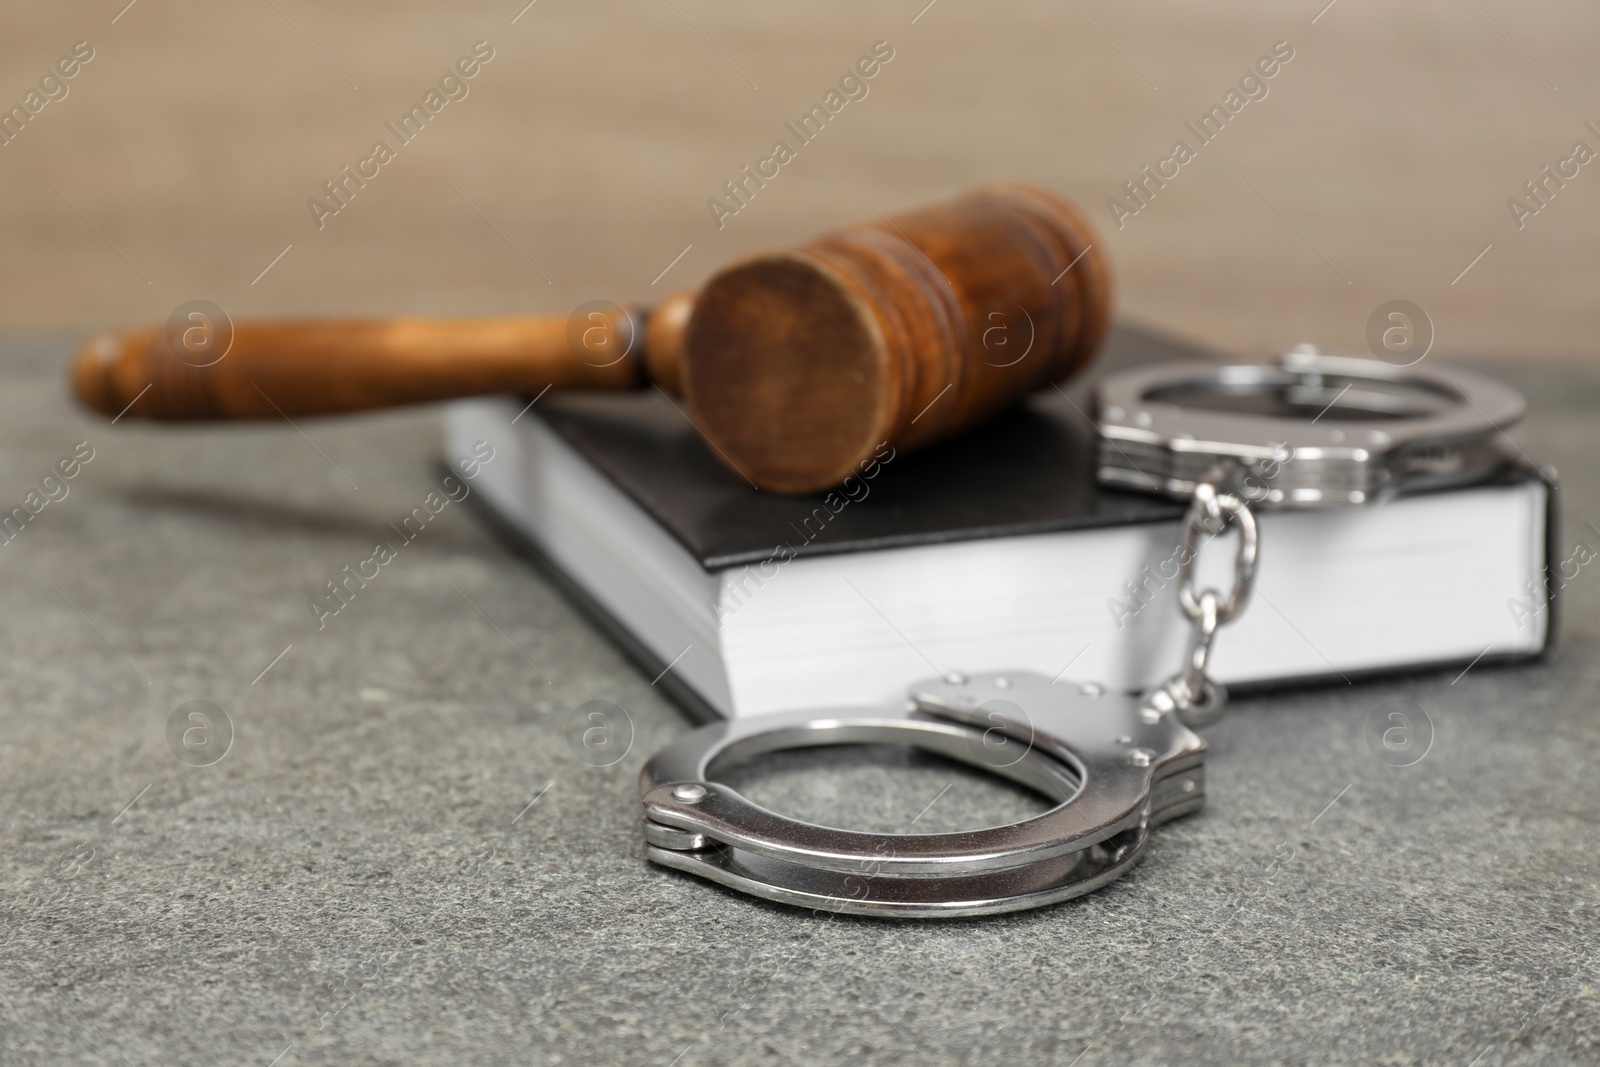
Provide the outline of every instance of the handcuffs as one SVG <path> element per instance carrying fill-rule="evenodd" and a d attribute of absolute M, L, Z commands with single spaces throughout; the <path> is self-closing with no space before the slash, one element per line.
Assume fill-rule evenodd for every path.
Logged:
<path fill-rule="evenodd" d="M 1227 694 L 1206 672 L 1213 637 L 1249 600 L 1258 553 L 1257 509 L 1365 506 L 1407 492 L 1482 481 L 1505 461 L 1498 438 L 1524 414 L 1524 402 L 1512 388 L 1465 370 L 1323 355 L 1303 345 L 1274 365 L 1170 364 L 1129 370 L 1107 378 L 1099 388 L 1097 478 L 1106 486 L 1152 492 L 1188 501 L 1178 579 L 1180 606 L 1192 627 L 1186 654 L 1176 674 L 1140 697 L 1018 670 L 936 678 L 912 686 L 903 706 L 816 710 L 713 723 L 686 734 L 649 759 L 640 776 L 647 859 L 756 896 L 826 912 L 913 918 L 972 916 L 1034 908 L 1090 892 L 1122 874 L 1142 856 L 1152 827 L 1203 806 L 1205 744 L 1194 731 L 1218 719 Z M 766 753 L 804 747 L 891 742 L 938 753 L 1022 783 L 1057 803 L 1049 812 L 1009 825 L 959 833 L 887 834 L 850 831 L 804 822 L 762 808 L 716 778 L 720 772 Z M 1239 532 L 1232 590 L 1195 589 L 1193 568 L 1204 543 L 1230 529 Z"/>

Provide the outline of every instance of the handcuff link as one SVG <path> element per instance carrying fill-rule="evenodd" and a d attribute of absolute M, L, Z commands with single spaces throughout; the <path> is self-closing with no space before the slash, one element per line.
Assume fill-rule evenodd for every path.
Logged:
<path fill-rule="evenodd" d="M 1184 519 L 1177 561 L 1178 605 L 1192 626 L 1180 671 L 1157 687 L 1157 702 L 1169 706 L 1186 726 L 1199 729 L 1218 720 L 1226 708 L 1227 690 L 1206 673 L 1212 641 L 1219 627 L 1233 619 L 1249 603 L 1259 547 L 1259 534 L 1254 512 L 1239 486 L 1244 474 L 1235 464 L 1218 463 L 1196 484 Z M 1195 590 L 1194 575 L 1199 553 L 1204 543 L 1225 533 L 1230 527 L 1237 530 L 1238 540 L 1233 585 L 1225 601 L 1216 589 Z"/>

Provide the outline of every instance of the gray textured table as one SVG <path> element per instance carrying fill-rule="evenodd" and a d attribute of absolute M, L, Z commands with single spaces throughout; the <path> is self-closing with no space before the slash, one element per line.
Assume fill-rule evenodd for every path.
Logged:
<path fill-rule="evenodd" d="M 1212 729 L 1207 810 L 1161 829 L 1143 866 L 1104 892 L 1051 909 L 995 919 L 922 924 L 810 917 L 648 866 L 642 859 L 634 778 L 645 757 L 688 725 L 547 583 L 494 540 L 466 507 L 451 505 L 322 631 L 306 602 L 436 484 L 437 418 L 424 412 L 307 425 L 177 430 L 91 422 L 70 410 L 60 385 L 66 340 L 6 344 L 0 410 L 0 499 L 8 510 L 83 439 L 95 456 L 0 554 L 4 577 L 0 817 L 0 1063 L 459 1064 L 849 1062 L 1478 1064 L 1595 1063 L 1600 1053 L 1596 706 L 1600 566 L 1585 567 L 1567 590 L 1562 646 L 1547 663 L 1248 698 Z M 740 778 L 755 798 L 799 814 L 897 830 L 950 784 L 917 827 L 949 830 L 1017 816 L 1031 800 L 933 759 L 775 757 Z M 1600 511 L 1600 475 L 1593 464 L 1600 369 L 1518 369 L 1533 410 L 1522 447 L 1564 471 L 1568 546 Z M 1363 738 L 1369 712 L 1397 696 L 1417 702 L 1437 729 L 1433 751 L 1409 769 L 1380 764 Z M 627 709 L 636 735 L 627 757 L 605 769 L 578 762 L 563 737 L 570 709 L 597 697 Z M 180 763 L 167 740 L 173 710 L 197 698 L 222 706 L 236 731 L 230 753 L 210 767 Z"/>

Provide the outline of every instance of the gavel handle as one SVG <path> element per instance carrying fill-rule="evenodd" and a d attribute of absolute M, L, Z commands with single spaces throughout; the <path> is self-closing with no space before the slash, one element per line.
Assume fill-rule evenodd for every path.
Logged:
<path fill-rule="evenodd" d="M 650 353 L 636 313 L 630 328 L 609 314 L 575 326 L 568 315 L 459 320 L 420 318 L 362 321 L 261 321 L 233 324 L 228 345 L 226 325 L 198 319 L 190 331 L 160 327 L 97 336 L 80 352 L 72 368 L 73 385 L 81 403 L 106 415 L 166 420 L 237 420 L 346 413 L 494 393 L 534 395 L 547 388 L 624 389 L 644 386 L 653 376 L 675 386 L 677 347 L 688 299 L 676 296 L 659 309 L 660 320 L 649 324 L 649 339 L 658 351 Z"/>

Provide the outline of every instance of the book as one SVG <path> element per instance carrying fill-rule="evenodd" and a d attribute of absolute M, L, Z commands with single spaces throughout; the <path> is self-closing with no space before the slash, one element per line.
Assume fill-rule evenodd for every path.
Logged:
<path fill-rule="evenodd" d="M 957 672 L 1027 669 L 1059 680 L 1140 691 L 1176 673 L 1188 635 L 1173 581 L 1184 502 L 1097 485 L 1090 388 L 1095 374 L 1151 362 L 1218 357 L 1190 345 L 1124 324 L 1115 330 L 1088 380 L 1047 391 L 962 437 L 906 456 L 886 447 L 834 492 L 804 498 L 760 492 L 718 461 L 692 428 L 682 402 L 657 391 L 464 400 L 446 410 L 446 449 L 453 456 L 486 439 L 497 453 L 475 481 L 476 498 L 494 526 L 532 557 L 657 684 L 699 719 L 894 702 L 917 680 Z M 1552 638 L 1557 493 L 1553 479 L 1509 448 L 1503 469 L 1474 487 L 1403 495 L 1383 504 L 1318 511 L 1260 511 L 1260 559 L 1251 603 L 1215 639 L 1211 672 L 1230 687 L 1350 679 L 1371 673 L 1520 660 L 1543 655 Z M 1232 534 L 1201 550 L 1196 582 L 1226 591 L 1232 584 Z"/>

